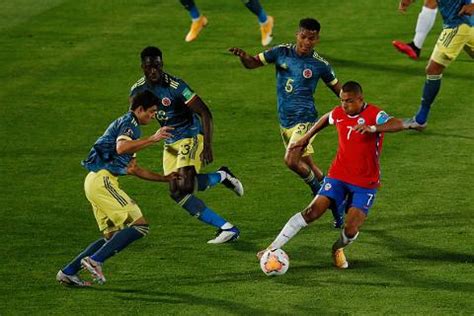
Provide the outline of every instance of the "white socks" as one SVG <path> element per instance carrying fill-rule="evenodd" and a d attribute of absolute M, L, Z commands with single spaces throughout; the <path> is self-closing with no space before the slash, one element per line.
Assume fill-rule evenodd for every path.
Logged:
<path fill-rule="evenodd" d="M 418 48 L 421 49 L 426 38 L 428 34 L 432 28 L 435 22 L 436 16 L 438 10 L 437 8 L 433 9 L 423 6 L 421 11 L 418 16 L 416 27 L 416 32 L 413 41 L 414 45 Z"/>
<path fill-rule="evenodd" d="M 299 211 L 294 216 L 290 218 L 277 237 L 271 244 L 270 248 L 275 249 L 281 248 L 292 238 L 304 227 L 308 225 Z"/>

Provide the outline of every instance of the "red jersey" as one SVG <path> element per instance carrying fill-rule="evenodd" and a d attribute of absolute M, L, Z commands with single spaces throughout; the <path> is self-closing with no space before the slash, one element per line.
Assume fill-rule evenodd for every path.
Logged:
<path fill-rule="evenodd" d="M 380 169 L 379 160 L 382 148 L 383 137 L 383 133 L 366 133 L 362 134 L 353 130 L 353 127 L 359 124 L 373 125 L 382 124 L 391 119 L 386 113 L 374 105 L 366 104 L 363 109 L 359 114 L 352 116 L 346 114 L 341 106 L 337 106 L 330 112 L 329 123 L 336 126 L 338 133 L 338 139 L 339 143 L 336 156 L 331 165 L 328 172 L 329 177 L 354 185 L 366 188 L 377 188 L 380 184 Z"/>

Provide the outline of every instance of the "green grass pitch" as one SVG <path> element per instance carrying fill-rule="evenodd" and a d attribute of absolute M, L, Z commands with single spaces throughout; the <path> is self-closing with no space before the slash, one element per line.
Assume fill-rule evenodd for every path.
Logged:
<path fill-rule="evenodd" d="M 427 315 L 472 314 L 474 310 L 473 225 L 474 132 L 472 128 L 474 63 L 464 52 L 447 70 L 426 131 L 386 135 L 382 159 L 383 185 L 359 239 L 345 251 L 352 268 L 341 272 L 331 266 L 330 247 L 339 233 L 331 228 L 328 214 L 295 237 L 285 248 L 292 262 L 287 275 L 269 279 L 260 270 L 254 254 L 274 238 L 288 218 L 311 202 L 308 188 L 284 166 L 276 112 L 274 68 L 270 67 L 247 71 L 225 50 L 235 45 L 254 53 L 261 51 L 257 21 L 238 0 L 197 0 L 202 12 L 208 16 L 210 23 L 196 42 L 184 43 L 190 20 L 178 1 L 0 0 L 0 133 L 0 212 L 1 216 L 0 269 L 0 315 L 32 314 L 65 315 L 77 314 L 104 315 L 156 314 L 219 315 L 423 314 Z M 208 205 L 242 228 L 239 242 L 217 246 L 205 244 L 214 231 L 189 216 L 169 199 L 166 186 L 125 177 L 121 186 L 138 202 L 151 225 L 151 234 L 105 263 L 106 285 L 82 290 L 62 287 L 55 282 L 56 271 L 99 234 L 83 190 L 85 173 L 79 163 L 109 123 L 127 110 L 128 89 L 141 76 L 138 54 L 142 48 L 150 44 L 162 47 L 166 71 L 186 80 L 213 110 L 215 126 L 214 146 L 215 161 L 206 172 L 227 164 L 242 178 L 247 194 L 240 199 L 221 186 L 200 195 Z M 267 12 L 275 17 L 274 44 L 293 41 L 298 19 L 311 15 L 322 23 L 321 42 L 316 49 L 331 62 L 341 81 L 356 80 L 364 86 L 366 99 L 398 117 L 411 116 L 418 107 L 424 76 L 424 67 L 441 28 L 440 16 L 425 44 L 421 60 L 415 62 L 396 52 L 390 44 L 393 39 L 410 40 L 421 4 L 416 2 L 405 16 L 397 12 L 398 1 L 261 0 Z M 334 129 L 328 128 L 316 138 L 314 159 L 326 170 L 338 146 Z M 138 154 L 141 165 L 161 171 L 161 145 Z M 321 83 L 315 95 L 320 113 L 328 111 L 339 101 Z M 148 136 L 157 126 L 143 128 Z"/>

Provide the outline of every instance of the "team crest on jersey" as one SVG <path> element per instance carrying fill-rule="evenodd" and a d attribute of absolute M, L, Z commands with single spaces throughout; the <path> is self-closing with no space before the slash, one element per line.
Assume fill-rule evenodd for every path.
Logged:
<path fill-rule="evenodd" d="M 171 105 L 171 101 L 168 97 L 164 97 L 166 98 L 163 98 L 161 102 L 162 102 L 163 106 L 165 106 L 166 107 Z"/>
<path fill-rule="evenodd" d="M 330 183 L 326 183 L 324 187 L 325 192 L 326 191 L 329 191 L 332 187 Z"/>
<path fill-rule="evenodd" d="M 312 75 L 312 70 L 308 68 L 306 69 L 304 69 L 303 72 L 303 77 L 307 79 L 311 78 L 313 74 Z"/>
<path fill-rule="evenodd" d="M 365 119 L 361 117 L 361 119 L 360 117 L 357 121 L 358 124 L 365 124 Z"/>
<path fill-rule="evenodd" d="M 133 135 L 133 130 L 131 128 L 127 128 L 123 134 L 121 135 L 125 135 L 131 138 Z"/>

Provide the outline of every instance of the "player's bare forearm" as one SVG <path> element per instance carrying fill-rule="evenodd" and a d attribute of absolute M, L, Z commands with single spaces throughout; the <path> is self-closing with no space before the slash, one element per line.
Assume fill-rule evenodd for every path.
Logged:
<path fill-rule="evenodd" d="M 135 153 L 145 148 L 158 142 L 163 139 L 171 137 L 171 131 L 174 129 L 171 127 L 163 127 L 158 130 L 152 135 L 147 138 L 143 139 L 135 140 L 119 140 L 116 145 L 116 150 L 118 154 L 124 154 L 129 153 L 127 154 Z"/>
<path fill-rule="evenodd" d="M 239 57 L 241 62 L 244 67 L 248 69 L 252 69 L 257 68 L 263 66 L 263 63 L 256 56 L 252 56 L 247 53 L 243 50 L 239 48 L 234 47 L 229 49 L 229 53 L 230 52 L 234 55 Z"/>
<path fill-rule="evenodd" d="M 327 85 L 330 90 L 339 98 L 341 89 L 342 89 L 342 86 L 340 82 L 338 81 L 336 84 L 332 85 Z"/>
<path fill-rule="evenodd" d="M 326 113 L 319 119 L 305 135 L 304 137 L 306 137 L 309 139 L 310 139 L 317 133 L 321 130 L 325 128 L 329 125 L 329 117 L 330 113 Z"/>
<path fill-rule="evenodd" d="M 129 171 L 129 174 L 133 175 L 141 179 L 150 181 L 159 182 L 167 182 L 171 181 L 169 176 L 165 176 L 143 168 L 136 166 L 136 167 Z"/>
<path fill-rule="evenodd" d="M 329 113 L 326 113 L 320 118 L 304 136 L 298 141 L 290 146 L 289 150 L 299 150 L 306 147 L 311 139 L 315 134 L 329 125 Z"/>
<path fill-rule="evenodd" d="M 190 102 L 188 106 L 189 106 L 191 110 L 199 115 L 202 124 L 203 130 L 204 142 L 204 146 L 202 155 L 202 159 L 205 164 L 210 164 L 213 160 L 212 145 L 213 127 L 212 114 L 207 106 L 199 97 L 195 97 L 195 99 Z"/>
<path fill-rule="evenodd" d="M 393 132 L 397 132 L 402 131 L 408 128 L 404 124 L 402 120 L 397 118 L 390 118 L 386 123 L 378 125 L 368 125 L 362 124 L 356 125 L 353 129 L 354 131 L 362 133 L 362 134 L 367 133 L 378 133 Z"/>
<path fill-rule="evenodd" d="M 458 15 L 471 15 L 471 17 L 474 13 L 474 4 L 465 4 L 467 5 L 463 5 L 463 6 L 459 12 Z"/>

